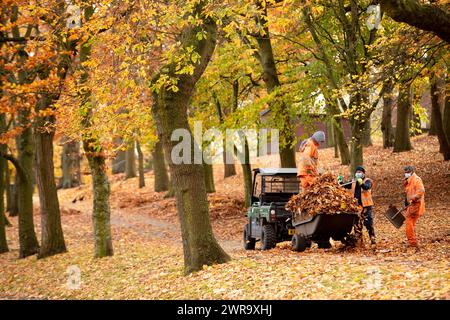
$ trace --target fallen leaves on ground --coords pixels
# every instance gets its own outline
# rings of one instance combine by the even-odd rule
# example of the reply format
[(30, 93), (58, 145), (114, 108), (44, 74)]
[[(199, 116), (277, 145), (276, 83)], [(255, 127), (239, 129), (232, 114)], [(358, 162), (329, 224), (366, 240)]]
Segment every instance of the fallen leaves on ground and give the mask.
[[(174, 199), (164, 199), (164, 193), (153, 193), (153, 174), (146, 174), (146, 188), (138, 189), (137, 179), (124, 180), (114, 176), (111, 185), (111, 224), (115, 256), (99, 259), (93, 259), (92, 199), (90, 183), (77, 188), (58, 191), (63, 213), (61, 219), (68, 249), (67, 253), (39, 260), (34, 257), (18, 259), (17, 218), (10, 218), (13, 227), (7, 228), (8, 243), (12, 252), (0, 255), (0, 299), (30, 298), (49, 299), (450, 299), (450, 228), (450, 216), (447, 202), (450, 197), (449, 163), (442, 162), (435, 137), (421, 136), (413, 139), (414, 151), (396, 154), (377, 145), (366, 149), (364, 154), (367, 176), (374, 180), (374, 221), (378, 247), (374, 250), (368, 247), (344, 249), (339, 242), (333, 243), (332, 249), (320, 250), (316, 244), (302, 253), (292, 251), (289, 242), (279, 243), (275, 249), (267, 251), (246, 251), (242, 249), (242, 229), (246, 221), (245, 210), (241, 201), (243, 193), (242, 174), (237, 164), (238, 175), (223, 179), (223, 165), (214, 166), (217, 193), (209, 195), (211, 216), (215, 237), (234, 260), (226, 264), (206, 266), (200, 271), (187, 276), (183, 275), (183, 254), (181, 236)], [(417, 236), (422, 251), (415, 253), (406, 249), (405, 226), (398, 230), (390, 224), (382, 214), (390, 203), (401, 203), (403, 196), (403, 176), (402, 167), (406, 164), (413, 164), (424, 182), (426, 190), (427, 212), (417, 222)], [(344, 173), (347, 169), (341, 165), (331, 149), (319, 150), (321, 163), (333, 174)], [(69, 279), (68, 269), (72, 266), (79, 267), (82, 282), (77, 290), (66, 286)], [(277, 165), (278, 155), (258, 158), (260, 167), (273, 167)], [(40, 218), (36, 196), (35, 226), (40, 239)]]

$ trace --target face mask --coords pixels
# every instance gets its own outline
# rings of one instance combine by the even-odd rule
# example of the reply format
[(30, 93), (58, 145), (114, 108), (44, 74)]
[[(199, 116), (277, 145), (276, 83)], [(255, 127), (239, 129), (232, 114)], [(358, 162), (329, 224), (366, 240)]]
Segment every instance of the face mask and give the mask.
[(412, 174), (410, 173), (405, 173), (405, 177), (407, 180), (410, 176), (411, 177)]
[(355, 177), (358, 179), (363, 178), (363, 173), (359, 173), (359, 172), (355, 174)]

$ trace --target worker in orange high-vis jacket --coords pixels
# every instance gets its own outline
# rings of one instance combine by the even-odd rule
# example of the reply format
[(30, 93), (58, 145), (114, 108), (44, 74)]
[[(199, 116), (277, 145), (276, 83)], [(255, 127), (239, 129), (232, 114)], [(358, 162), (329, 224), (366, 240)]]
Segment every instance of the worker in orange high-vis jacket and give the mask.
[(405, 193), (406, 191), (405, 205), (407, 206), (406, 217), (406, 235), (408, 240), (409, 246), (418, 249), (418, 245), (415, 233), (415, 228), (418, 218), (422, 216), (425, 212), (425, 189), (422, 180), (415, 172), (414, 168), (411, 166), (407, 166), (404, 168), (405, 176)]
[(312, 185), (319, 174), (318, 163), (318, 148), (321, 143), (325, 142), (325, 133), (322, 131), (317, 131), (308, 139), (302, 142), (300, 149), (300, 155), (298, 163), (298, 175), (300, 179), (302, 188), (307, 188)]
[(365, 168), (361, 166), (358, 166), (355, 171), (355, 178), (351, 184), (346, 184), (344, 187), (351, 190), (352, 195), (357, 199), (360, 206), (362, 208), (360, 216), (354, 227), (355, 235), (358, 242), (362, 241), (363, 226), (365, 226), (369, 234), (370, 240), (372, 245), (376, 244), (375, 238), (375, 234), (373, 222), (372, 209), (374, 204), (372, 196), (372, 192), (373, 184), (372, 180), (367, 177)]

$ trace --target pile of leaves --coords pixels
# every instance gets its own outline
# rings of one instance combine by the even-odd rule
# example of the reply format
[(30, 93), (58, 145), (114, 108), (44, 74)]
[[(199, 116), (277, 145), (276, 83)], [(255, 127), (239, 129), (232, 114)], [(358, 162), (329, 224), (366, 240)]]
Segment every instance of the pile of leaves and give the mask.
[(335, 214), (353, 212), (359, 212), (360, 210), (357, 201), (350, 192), (342, 187), (338, 186), (337, 179), (332, 173), (325, 173), (316, 179), (314, 184), (297, 195), (293, 196), (286, 205), (286, 209), (298, 214), (305, 213), (314, 216), (319, 213), (330, 214)]

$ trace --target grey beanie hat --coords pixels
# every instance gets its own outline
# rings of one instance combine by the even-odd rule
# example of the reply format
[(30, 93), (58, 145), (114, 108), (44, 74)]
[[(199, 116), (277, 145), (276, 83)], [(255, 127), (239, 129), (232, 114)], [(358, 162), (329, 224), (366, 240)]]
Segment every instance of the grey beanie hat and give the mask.
[(405, 166), (404, 169), (405, 172), (414, 172), (414, 167), (409, 165), (407, 166)]
[(325, 142), (325, 133), (322, 131), (318, 131), (316, 132), (312, 135), (312, 139), (319, 143), (324, 142)]

